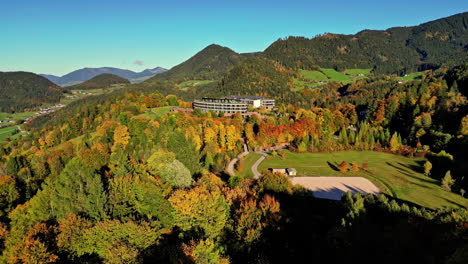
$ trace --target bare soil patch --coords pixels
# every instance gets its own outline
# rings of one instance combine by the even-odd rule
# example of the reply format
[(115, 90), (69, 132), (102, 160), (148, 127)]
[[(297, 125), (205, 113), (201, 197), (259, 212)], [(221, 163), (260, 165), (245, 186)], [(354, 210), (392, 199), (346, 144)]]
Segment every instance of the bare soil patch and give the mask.
[(303, 186), (307, 189), (313, 192), (314, 197), (318, 198), (336, 200), (340, 200), (343, 194), (347, 192), (351, 192), (353, 194), (357, 193), (372, 194), (380, 194), (380, 189), (367, 179), (360, 177), (296, 177), (291, 178), (292, 184), (298, 184)]

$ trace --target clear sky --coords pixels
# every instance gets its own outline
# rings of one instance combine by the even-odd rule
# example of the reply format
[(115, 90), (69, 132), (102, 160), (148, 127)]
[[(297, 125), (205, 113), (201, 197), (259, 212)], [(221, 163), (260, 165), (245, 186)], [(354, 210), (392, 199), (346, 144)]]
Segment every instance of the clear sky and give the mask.
[(229, 47), (237, 52), (262, 51), (277, 39), (292, 35), (309, 37), (326, 32), (352, 34), (364, 29), (384, 29), (395, 26), (410, 26), (436, 19), (468, 11), (468, 0), (385, 0), (336, 1), (330, 0), (281, 0), (218, 0), (214, 1), (148, 0), (0, 0), (0, 71), (14, 71), (18, 70), (61, 75), (83, 67), (100, 67), (107, 66), (129, 69), (137, 71), (158, 66), (169, 68), (184, 61), (206, 46), (213, 43)]

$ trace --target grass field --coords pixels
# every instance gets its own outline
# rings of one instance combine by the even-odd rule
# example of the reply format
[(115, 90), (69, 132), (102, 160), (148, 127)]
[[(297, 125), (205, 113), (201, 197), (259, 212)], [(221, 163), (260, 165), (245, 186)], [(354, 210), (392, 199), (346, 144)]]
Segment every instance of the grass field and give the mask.
[(369, 74), (372, 69), (348, 69), (344, 71), (344, 74), (352, 76), (356, 76), (360, 74), (366, 75)]
[[(296, 91), (301, 90), (307, 88), (314, 88), (319, 87), (323, 85), (328, 82), (338, 82), (349, 83), (358, 80), (367, 78), (366, 75), (370, 73), (371, 69), (350, 69), (346, 70), (342, 73), (337, 71), (333, 69), (327, 69), (323, 68), (318, 71), (299, 70), (301, 77), (293, 80), (294, 84), (294, 90)], [(362, 73), (365, 76), (357, 76)], [(323, 83), (317, 83), (321, 81)]]
[(11, 127), (0, 128), (0, 141), (3, 141), (5, 137), (9, 137), (13, 135), (14, 133), (18, 128), (17, 126), (9, 126)]
[(401, 80), (405, 81), (409, 81), (419, 79), (421, 79), (424, 74), (423, 72), (414, 72), (416, 73), (411, 73), (407, 75), (409, 76), (404, 76), (400, 78)]
[[(370, 180), (380, 188), (382, 192), (400, 199), (404, 200), (430, 208), (439, 208), (443, 206), (456, 207), (464, 207), (468, 208), (468, 200), (457, 194), (445, 191), (440, 186), (439, 181), (426, 176), (421, 171), (421, 165), (424, 159), (412, 159), (401, 156), (377, 152), (366, 152), (351, 151), (347, 152), (323, 153), (307, 153), (299, 154), (287, 152), (285, 159), (269, 157), (259, 166), (259, 171), (272, 167), (291, 167), (296, 168), (298, 172), (298, 176), (357, 176), (364, 177)], [(344, 175), (337, 170), (338, 165), (345, 160), (348, 164), (352, 162), (357, 162), (361, 168), (363, 163), (367, 163), (369, 167), (366, 171), (362, 169), (358, 172), (349, 172)]]
[(352, 80), (347, 75), (340, 73), (333, 69), (326, 69), (324, 68), (320, 70), (329, 78), (329, 81), (334, 81), (339, 82), (348, 83)]
[(299, 72), (302, 76), (305, 79), (319, 81), (328, 81), (328, 79), (326, 75), (319, 71), (314, 71), (300, 70)]
[(213, 80), (187, 80), (189, 81), (185, 81), (179, 84), (178, 85), (179, 89), (183, 90), (187, 90), (188, 88), (198, 86), (207, 84), (213, 82)]
[(164, 114), (169, 113), (173, 106), (165, 106), (163, 107), (152, 108), (148, 110), (148, 111), (138, 116), (141, 117), (145, 117), (152, 118), (163, 115)]
[(253, 165), (261, 156), (260, 154), (254, 152), (250, 152), (243, 160), (243, 170), (239, 171), (236, 170), (234, 174), (239, 175), (243, 177), (244, 178), (252, 178), (254, 177), (254, 173), (253, 175), (251, 168)]
[(30, 117), (35, 115), (35, 112), (28, 112), (16, 113), (12, 114), (10, 113), (0, 112), (0, 119), (1, 121), (8, 120), (23, 120)]

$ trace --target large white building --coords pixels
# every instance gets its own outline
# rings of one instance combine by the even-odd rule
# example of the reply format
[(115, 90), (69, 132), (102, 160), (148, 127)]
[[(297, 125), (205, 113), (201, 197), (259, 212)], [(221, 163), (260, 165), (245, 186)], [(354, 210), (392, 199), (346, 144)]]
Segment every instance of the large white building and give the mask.
[(275, 99), (268, 99), (261, 96), (243, 96), (231, 95), (224, 98), (202, 98), (201, 100), (197, 100), (193, 101), (193, 108), (201, 110), (203, 112), (211, 111), (215, 112), (234, 113), (246, 113), (249, 106), (253, 106), (253, 108), (257, 108), (264, 107), (269, 109), (273, 109), (275, 105)]

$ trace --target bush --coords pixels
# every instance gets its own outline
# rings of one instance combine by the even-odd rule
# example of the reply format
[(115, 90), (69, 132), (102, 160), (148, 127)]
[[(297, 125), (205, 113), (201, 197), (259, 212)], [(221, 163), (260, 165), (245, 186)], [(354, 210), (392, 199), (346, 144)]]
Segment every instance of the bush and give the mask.
[(261, 177), (260, 180), (259, 184), (263, 190), (267, 190), (275, 192), (291, 193), (293, 185), (292, 184), (289, 178), (285, 175), (278, 173), (264, 172)]

